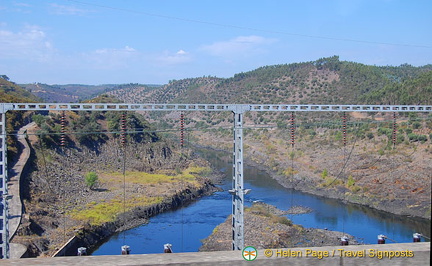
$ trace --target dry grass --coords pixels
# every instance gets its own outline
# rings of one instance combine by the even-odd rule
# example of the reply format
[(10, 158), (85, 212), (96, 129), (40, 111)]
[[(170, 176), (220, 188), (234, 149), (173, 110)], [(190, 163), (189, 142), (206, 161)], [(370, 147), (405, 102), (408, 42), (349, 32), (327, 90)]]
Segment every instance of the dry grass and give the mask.
[(117, 184), (122, 183), (125, 181), (127, 184), (152, 185), (167, 183), (173, 183), (184, 182), (188, 183), (192, 185), (199, 185), (195, 178), (205, 176), (210, 173), (211, 169), (207, 167), (201, 167), (191, 166), (186, 169), (175, 171), (168, 171), (166, 170), (159, 173), (149, 173), (134, 171), (126, 171), (123, 177), (123, 173), (117, 172), (101, 173), (99, 179), (102, 184)]
[[(104, 223), (114, 221), (120, 213), (129, 211), (138, 206), (145, 207), (162, 202), (165, 197), (170, 197), (180, 190), (190, 187), (198, 187), (200, 184), (197, 178), (207, 176), (212, 170), (207, 167), (198, 167), (193, 165), (183, 170), (165, 170), (158, 173), (149, 173), (133, 171), (126, 171), (125, 175), (120, 172), (104, 172), (98, 174), (99, 178), (100, 186), (105, 188), (107, 192), (97, 192), (101, 197), (85, 205), (74, 209), (69, 212), (69, 216), (78, 221), (87, 222), (93, 225), (100, 225)], [(124, 190), (126, 197), (125, 201), (123, 200)], [(125, 186), (122, 185), (125, 181)]]
[(120, 213), (129, 211), (136, 207), (141, 206), (149, 206), (154, 204), (161, 203), (163, 199), (162, 197), (150, 197), (143, 196), (139, 197), (135, 197), (129, 198), (125, 201), (118, 199), (113, 199), (107, 202), (103, 202), (98, 204), (95, 202), (90, 203), (82, 209), (76, 209), (72, 211), (69, 215), (74, 219), (82, 221), (87, 222), (93, 225), (101, 225), (104, 223), (114, 221)]

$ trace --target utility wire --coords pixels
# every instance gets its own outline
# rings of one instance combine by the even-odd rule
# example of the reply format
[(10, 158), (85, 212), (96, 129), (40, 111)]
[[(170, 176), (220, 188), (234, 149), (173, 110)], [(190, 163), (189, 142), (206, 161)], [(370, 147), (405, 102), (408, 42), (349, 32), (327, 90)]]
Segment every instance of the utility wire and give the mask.
[(354, 39), (333, 37), (314, 35), (296, 33), (281, 31), (265, 29), (261, 29), (250, 27), (219, 23), (200, 20), (177, 17), (152, 13), (147, 12), (143, 11), (121, 8), (98, 4), (80, 1), (72, 0), (67, 0), (67, 1), (83, 5), (92, 6), (113, 10), (142, 15), (155, 17), (174, 20), (182, 21), (192, 23), (204, 24), (209, 25), (221, 27), (240, 29), (261, 32), (293, 36), (320, 39), (340, 41), (361, 43), (372, 44), (389, 45), (398, 46), (413, 47), (426, 48), (432, 48), (432, 46), (428, 45), (407, 44), (386, 42), (373, 41)]
[[(65, 134), (72, 135), (95, 134), (121, 134), (121, 131), (93, 131), (85, 132), (71, 131), (62, 133), (60, 132), (45, 132), (27, 133), (27, 135), (58, 135)], [(125, 132), (126, 134), (149, 133), (177, 132), (179, 130), (175, 128), (168, 129), (154, 130), (144, 130), (140, 128), (135, 128)], [(314, 127), (318, 127), (331, 128), (331, 126), (339, 126), (343, 124), (339, 122), (333, 122), (329, 127), (329, 124), (324, 122), (318, 122), (316, 123), (298, 123), (297, 127), (305, 126)], [(213, 130), (217, 130), (224, 129), (228, 130), (232, 129), (232, 126), (219, 126), (217, 127), (204, 127), (184, 128), (185, 131), (194, 131)], [(354, 126), (362, 124), (384, 124), (393, 121), (391, 120), (383, 120), (381, 121), (363, 121), (347, 122), (347, 126)], [(283, 127), (276, 125), (249, 126), (245, 125), (242, 129), (269, 129), (276, 128), (285, 129), (289, 129), (288, 125)], [(7, 133), (6, 136), (18, 136), (17, 131), (10, 131), (13, 133)], [(414, 121), (426, 121), (431, 120), (427, 118), (425, 119), (417, 119)]]

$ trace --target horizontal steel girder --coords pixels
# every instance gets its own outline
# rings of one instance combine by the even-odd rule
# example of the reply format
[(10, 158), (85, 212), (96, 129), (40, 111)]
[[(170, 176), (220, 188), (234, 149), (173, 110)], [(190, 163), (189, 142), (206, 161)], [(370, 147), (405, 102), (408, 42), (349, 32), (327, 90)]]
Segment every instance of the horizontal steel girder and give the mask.
[(242, 113), (248, 111), (268, 112), (269, 111), (282, 112), (287, 111), (291, 112), (296, 111), (315, 112), (313, 111), (324, 112), (344, 112), (348, 111), (357, 112), (432, 112), (432, 105), (311, 105), (259, 104), (153, 104), (149, 103), (143, 104), (133, 104), (87, 103), (0, 103), (0, 111), (5, 112), (9, 110), (32, 110), (41, 111), (45, 110), (49, 111), (62, 110), (87, 111), (231, 111), (237, 113)]

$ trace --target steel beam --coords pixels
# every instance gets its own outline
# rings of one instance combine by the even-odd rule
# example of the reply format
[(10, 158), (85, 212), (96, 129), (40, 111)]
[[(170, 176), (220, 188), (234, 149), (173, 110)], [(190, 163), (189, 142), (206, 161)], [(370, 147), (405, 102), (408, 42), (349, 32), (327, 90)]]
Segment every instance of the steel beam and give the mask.
[(1, 243), (0, 250), (1, 248), (0, 255), (1, 258), (9, 258), (9, 241), (8, 218), (8, 204), (7, 171), (7, 145), (6, 124), (6, 113), (2, 111), (1, 115), (0, 124), (1, 129), (0, 142), (0, 197), (0, 239)]
[(240, 250), (244, 248), (244, 190), (243, 167), (243, 112), (234, 112), (234, 130), (233, 135), (234, 139), (233, 144), (233, 170), (232, 189), (229, 191), (232, 196), (232, 250)]
[(344, 112), (348, 111), (359, 112), (432, 112), (432, 105), (301, 105), (247, 104), (153, 104), (149, 103), (143, 104), (127, 104), (91, 103), (6, 103), (2, 103), (1, 109), (5, 111), (10, 110), (22, 110), (26, 111), (30, 110), (39, 111), (62, 110), (85, 111), (229, 111), (238, 112), (235, 110), (242, 110), (263, 112), (273, 111), (278, 112), (282, 112), (286, 111), (291, 112)]

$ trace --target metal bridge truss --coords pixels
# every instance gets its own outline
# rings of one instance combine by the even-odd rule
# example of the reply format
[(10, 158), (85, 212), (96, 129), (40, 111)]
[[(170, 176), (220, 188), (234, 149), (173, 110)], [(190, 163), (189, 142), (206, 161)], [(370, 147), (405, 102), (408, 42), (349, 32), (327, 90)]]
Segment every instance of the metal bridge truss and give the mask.
[(243, 220), (244, 196), (250, 190), (244, 188), (243, 175), (243, 114), (248, 111), (259, 112), (330, 112), (432, 112), (432, 105), (292, 105), (280, 104), (276, 105), (272, 104), (121, 104), (99, 103), (0, 103), (0, 125), (1, 129), (0, 142), (0, 241), (0, 256), (3, 258), (9, 258), (8, 198), (9, 198), (7, 186), (8, 179), (7, 174), (7, 154), (6, 139), (7, 135), (6, 124), (6, 113), (9, 111), (60, 111), (64, 110), (71, 111), (231, 111), (234, 115), (233, 168), (233, 172), (232, 189), (228, 191), (232, 196), (232, 242), (233, 250), (240, 250), (244, 248), (244, 224)]

